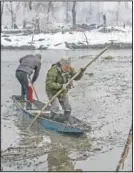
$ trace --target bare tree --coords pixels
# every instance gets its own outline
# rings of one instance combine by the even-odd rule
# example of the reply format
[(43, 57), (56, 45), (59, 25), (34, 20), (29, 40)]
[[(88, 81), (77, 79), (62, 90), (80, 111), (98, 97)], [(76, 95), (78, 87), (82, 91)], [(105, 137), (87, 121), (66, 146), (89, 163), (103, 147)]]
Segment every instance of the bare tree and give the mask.
[(35, 24), (36, 28), (35, 27), (36, 31), (40, 32), (40, 27), (39, 22), (40, 18), (39, 20), (39, 14), (36, 14)]
[(8, 6), (6, 6), (9, 11), (11, 14), (11, 27), (13, 28), (17, 28), (16, 21), (16, 13), (14, 12), (17, 12), (20, 6), (20, 2), (18, 2), (18, 4), (16, 6), (15, 10), (13, 10), (12, 1), (10, 1), (10, 8), (8, 4), (6, 5)]
[(66, 3), (66, 20), (65, 20), (67, 24), (69, 21), (69, 17), (68, 13), (69, 7), (68, 0)]
[(90, 2), (90, 11), (89, 12), (91, 16), (92, 14), (92, 2)]
[(26, 21), (25, 17), (26, 13), (27, 2), (22, 2), (24, 3), (23, 6), (23, 29), (27, 28), (26, 27)]
[(107, 21), (106, 16), (104, 13), (103, 18), (103, 30), (105, 33), (106, 29), (106, 19)]
[(49, 15), (50, 11), (52, 11), (53, 6), (52, 2), (50, 2), (47, 4), (43, 2), (44, 3), (38, 2), (40, 3), (36, 3), (35, 8), (36, 16), (35, 20), (35, 24), (36, 28), (35, 28), (37, 32), (40, 32), (41, 31), (41, 27), (42, 23), (41, 25), (40, 11), (43, 15), (44, 16), (46, 16), (45, 14), (47, 13), (45, 12), (47, 8), (48, 12), (47, 16), (46, 19), (47, 23), (49, 19)]
[(15, 21), (14, 14), (12, 6), (12, 1), (10, 2), (10, 6), (11, 18), (12, 24), (12, 28), (14, 28), (14, 21), (15, 23), (14, 19)]
[(87, 11), (87, 15), (86, 22), (89, 22), (91, 20), (92, 12), (92, 6), (91, 2), (89, 2)]
[(97, 2), (97, 10), (98, 16), (97, 14), (97, 19), (100, 25), (100, 16), (101, 18), (100, 11), (100, 2)]
[(8, 4), (7, 3), (7, 8), (11, 14), (11, 28), (14, 28), (14, 21), (15, 17), (14, 19), (14, 14), (12, 6), (12, 0), (10, 3), (10, 8)]
[(119, 20), (120, 7), (120, 0), (117, 5), (117, 7), (116, 18), (117, 24)]
[(30, 1), (28, 2), (29, 8), (29, 10), (32, 10), (32, 1)]
[(2, 18), (2, 17), (4, 9), (4, 0), (3, 3), (1, 1), (1, 20)]
[[(27, 4), (29, 10), (33, 11), (34, 15), (33, 16), (32, 23), (31, 23), (33, 26), (35, 31), (36, 30), (38, 32), (39, 32), (43, 29), (41, 29), (45, 19), (46, 22), (47, 20), (48, 15), (46, 15), (46, 11), (48, 8), (48, 14), (52, 9), (52, 3), (42, 2), (33, 2), (32, 1), (28, 2), (28, 6)], [(42, 21), (42, 16), (44, 16), (44, 18)], [(49, 18), (48, 19), (49, 21)]]
[(77, 27), (76, 26), (76, 10), (75, 9), (76, 5), (76, 1), (73, 2), (72, 11), (72, 20), (73, 28)]
[(52, 11), (52, 2), (50, 0), (48, 3), (48, 10), (47, 14), (48, 12), (47, 19), (47, 24), (49, 20), (50, 11)]
[(129, 8), (128, 3), (129, 2), (124, 2), (125, 8), (128, 9)]

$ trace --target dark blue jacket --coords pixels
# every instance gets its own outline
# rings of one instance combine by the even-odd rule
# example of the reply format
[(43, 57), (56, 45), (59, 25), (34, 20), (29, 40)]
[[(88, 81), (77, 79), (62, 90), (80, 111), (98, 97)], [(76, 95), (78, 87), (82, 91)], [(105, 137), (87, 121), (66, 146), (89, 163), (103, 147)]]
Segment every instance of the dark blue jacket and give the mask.
[(30, 75), (34, 72), (32, 71), (35, 71), (34, 74), (32, 81), (33, 82), (35, 82), (36, 81), (40, 71), (41, 65), (41, 63), (37, 57), (33, 55), (27, 55), (23, 57), (22, 57), (19, 62), (20, 62), (20, 64), (17, 69), (16, 71), (21, 71), (25, 72), (29, 75)]

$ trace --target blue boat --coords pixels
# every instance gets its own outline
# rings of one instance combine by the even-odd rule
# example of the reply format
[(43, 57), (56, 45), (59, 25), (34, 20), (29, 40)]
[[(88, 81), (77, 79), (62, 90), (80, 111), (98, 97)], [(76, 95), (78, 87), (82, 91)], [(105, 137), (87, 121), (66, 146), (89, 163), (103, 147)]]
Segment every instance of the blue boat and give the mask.
[[(47, 108), (40, 116), (36, 121), (42, 125), (45, 128), (49, 130), (65, 134), (72, 135), (81, 135), (85, 133), (83, 132), (89, 131), (91, 130), (91, 126), (90, 126), (76, 118), (72, 116), (73, 122), (73, 124), (71, 124), (68, 122), (66, 122), (62, 123), (55, 120), (50, 119), (50, 106), (47, 107)], [(33, 100), (32, 107), (32, 109), (28, 110), (26, 110), (25, 105), (26, 102), (22, 101), (20, 98), (20, 96), (14, 95), (13, 94), (12, 98), (14, 102), (17, 109), (23, 112), (23, 114), (32, 120), (40, 111), (43, 107), (44, 107), (45, 103), (43, 103), (37, 100)]]

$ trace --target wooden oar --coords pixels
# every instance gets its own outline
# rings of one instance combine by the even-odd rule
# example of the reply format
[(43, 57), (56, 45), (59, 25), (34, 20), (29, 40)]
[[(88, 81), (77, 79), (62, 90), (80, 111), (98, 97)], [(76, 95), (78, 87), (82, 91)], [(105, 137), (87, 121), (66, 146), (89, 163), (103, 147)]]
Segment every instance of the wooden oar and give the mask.
[[(63, 90), (63, 89), (59, 90), (49, 101), (49, 102), (46, 103), (46, 104), (37, 115), (33, 120), (29, 126), (28, 128), (32, 127), (31, 126), (34, 122), (40, 115), (49, 105), (56, 97), (60, 95)], [(113, 45), (113, 43), (110, 43), (112, 44), (108, 46), (101, 52), (91, 61), (83, 68), (84, 72), (89, 65), (90, 65), (104, 53), (107, 49)], [(79, 69), (77, 73), (76, 72), (76, 76), (75, 74), (69, 81), (66, 86), (67, 86), (78, 76), (81, 71), (81, 69)]]

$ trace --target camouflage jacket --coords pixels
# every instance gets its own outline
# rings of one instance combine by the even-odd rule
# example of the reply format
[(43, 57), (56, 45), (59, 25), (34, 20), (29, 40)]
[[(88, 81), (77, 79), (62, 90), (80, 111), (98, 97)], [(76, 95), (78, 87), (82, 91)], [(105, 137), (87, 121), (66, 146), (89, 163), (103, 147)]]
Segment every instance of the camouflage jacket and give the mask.
[[(66, 73), (63, 73), (60, 67), (56, 64), (52, 66), (48, 71), (46, 78), (46, 83), (45, 81), (46, 87), (46, 92), (50, 92), (53, 96), (54, 95), (62, 88), (63, 84), (67, 83), (73, 76), (77, 73), (75, 69), (71, 67), (70, 71)], [(79, 75), (75, 78), (75, 80), (79, 80), (82, 76), (81, 74)], [(63, 91), (65, 92), (61, 94), (64, 95), (69, 91), (65, 90), (67, 91)]]

